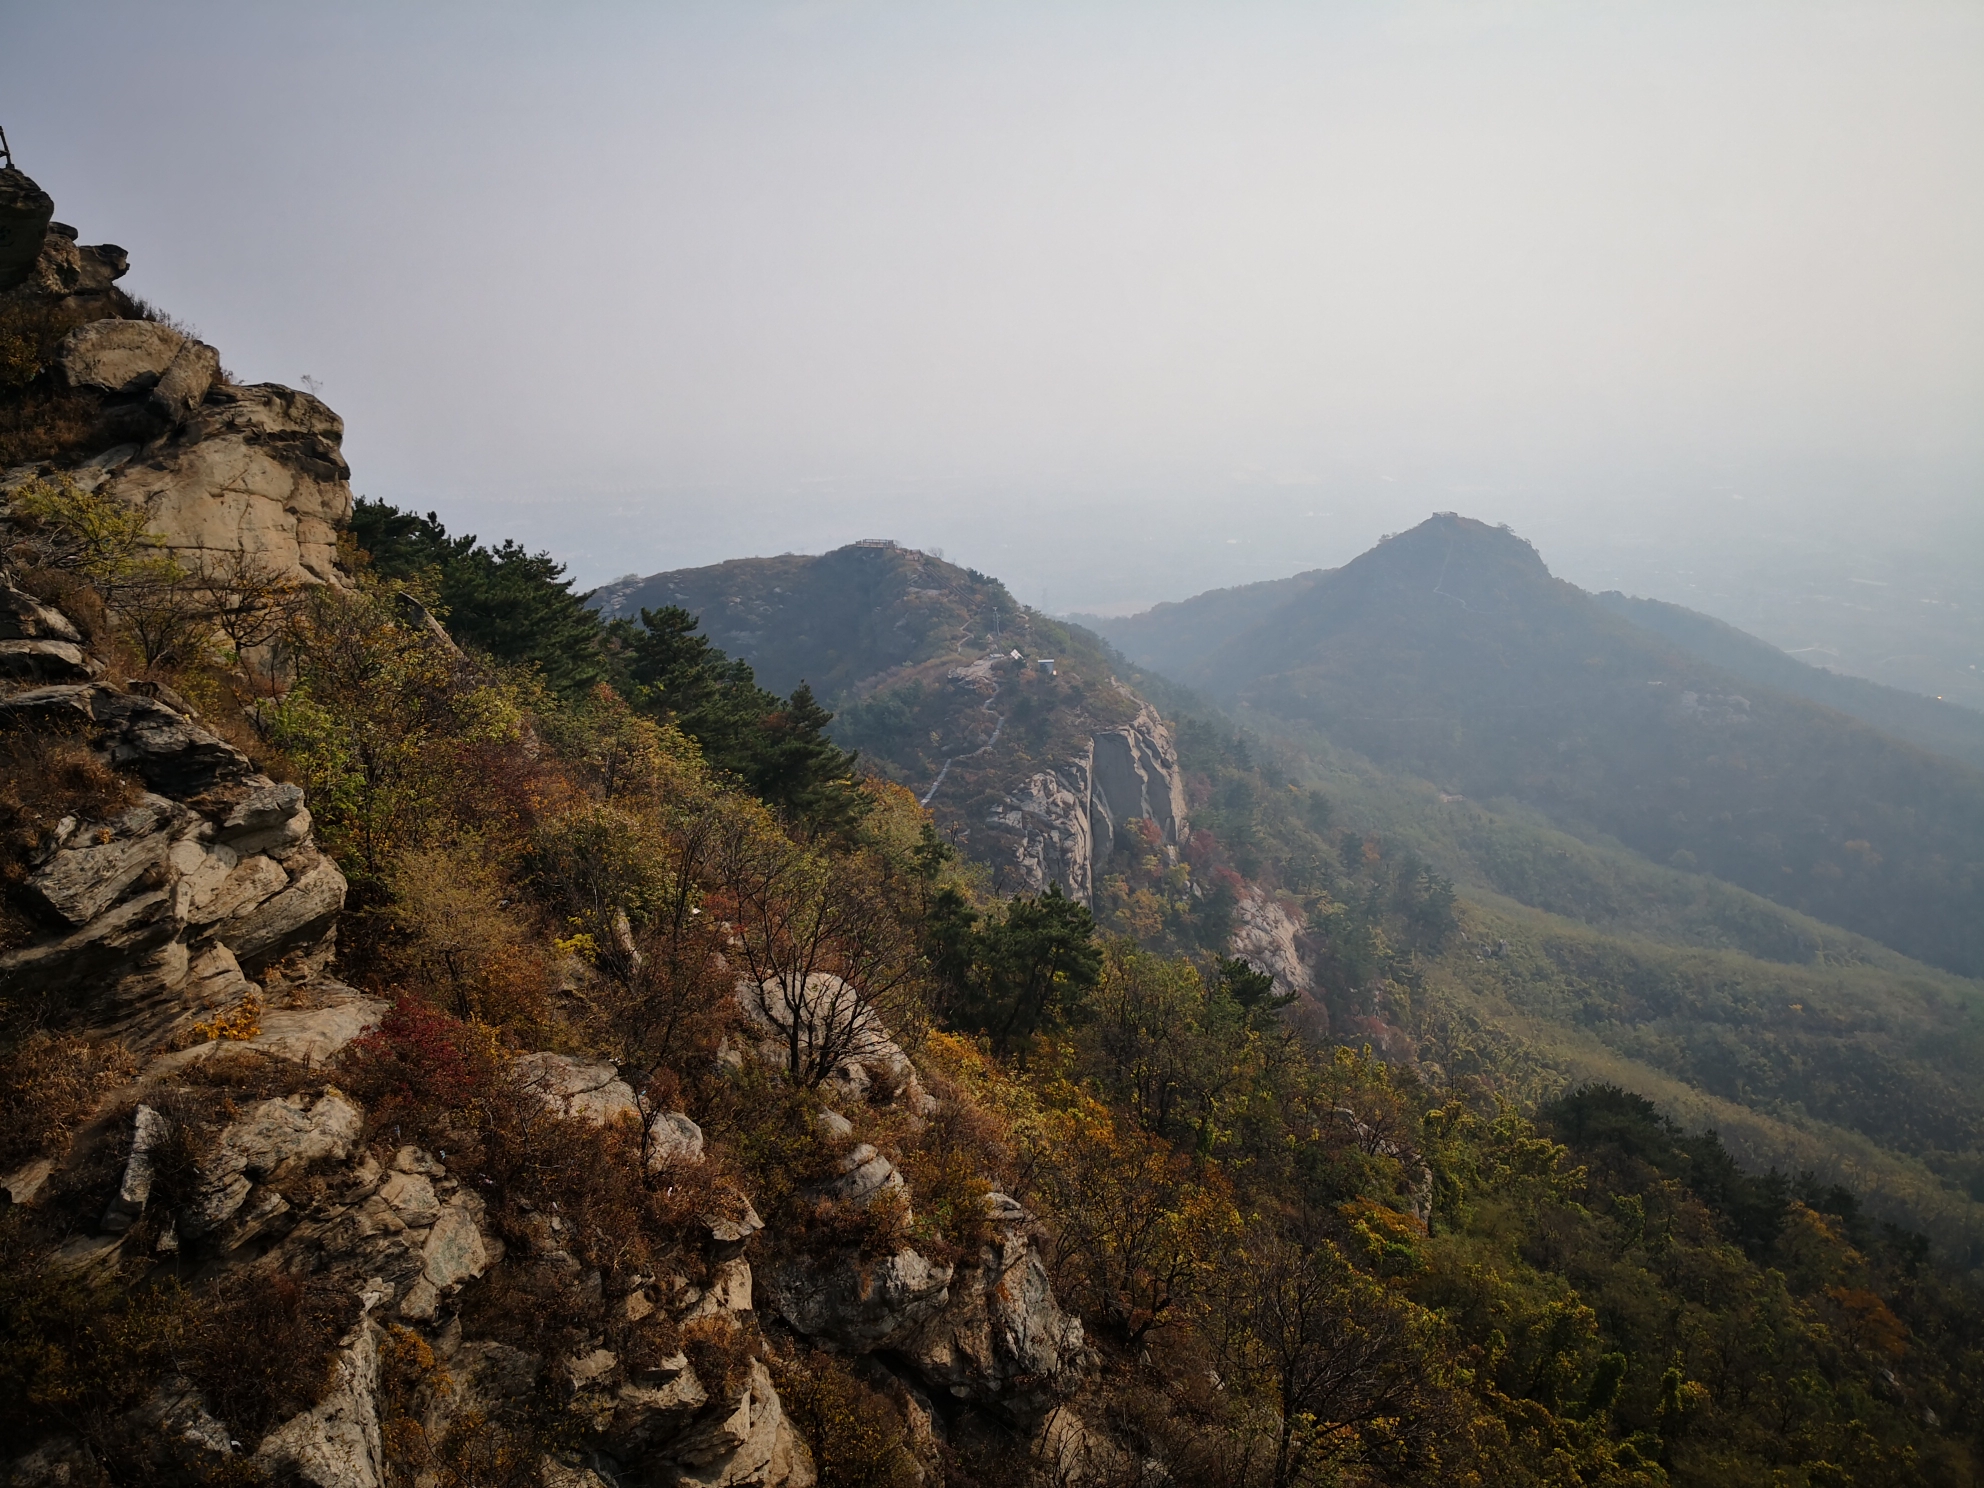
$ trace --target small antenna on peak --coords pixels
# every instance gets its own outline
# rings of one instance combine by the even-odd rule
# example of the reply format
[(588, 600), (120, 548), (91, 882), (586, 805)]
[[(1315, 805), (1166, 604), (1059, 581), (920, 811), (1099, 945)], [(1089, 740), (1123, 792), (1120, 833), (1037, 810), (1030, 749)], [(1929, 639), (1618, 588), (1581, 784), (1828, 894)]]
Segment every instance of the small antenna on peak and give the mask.
[(5, 136), (4, 127), (0, 127), (0, 160), (4, 160), (5, 168), (13, 168), (14, 164), (13, 158)]

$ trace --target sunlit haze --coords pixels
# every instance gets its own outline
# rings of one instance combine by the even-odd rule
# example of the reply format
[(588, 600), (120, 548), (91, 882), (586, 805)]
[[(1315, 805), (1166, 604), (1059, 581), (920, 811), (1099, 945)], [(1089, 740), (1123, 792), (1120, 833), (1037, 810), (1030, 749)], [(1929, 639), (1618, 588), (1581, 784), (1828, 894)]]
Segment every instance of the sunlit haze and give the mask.
[(1055, 611), (1116, 610), (1343, 560), (1435, 508), (1511, 523), (1567, 578), (1695, 603), (1790, 645), (1832, 641), (1758, 617), (1829, 595), (1951, 606), (1956, 633), (1984, 634), (1974, 570), (1984, 551), (1984, 10), (1973, 4), (1533, 3), (1271, 5), (769, 4), (492, 7), (124, 4), (11, 8), (0, 58), (0, 124), (65, 221), (132, 251), (129, 288), (200, 328), (239, 377), (313, 383), (346, 420), (356, 490), (554, 550), (583, 582), (883, 535), (981, 567)]

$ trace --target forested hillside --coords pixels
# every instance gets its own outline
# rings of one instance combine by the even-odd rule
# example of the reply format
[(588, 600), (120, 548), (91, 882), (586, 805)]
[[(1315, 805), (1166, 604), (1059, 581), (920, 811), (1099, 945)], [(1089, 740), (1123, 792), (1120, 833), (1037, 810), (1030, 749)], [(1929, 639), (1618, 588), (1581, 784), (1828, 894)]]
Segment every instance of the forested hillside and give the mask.
[(1595, 596), (1601, 605), (1740, 678), (1801, 696), (1860, 719), (1886, 732), (1984, 770), (1984, 715), (1962, 706), (1808, 664), (1725, 623), (1677, 605), (1608, 591)]
[(1377, 763), (1474, 799), (1524, 802), (1576, 832), (1609, 834), (1652, 861), (1711, 874), (1811, 916), (1866, 934), (1917, 958), (1970, 975), (1984, 969), (1984, 775), (1799, 697), (1741, 681), (1611, 613), (1574, 587), (1552, 579), (1527, 543), (1479, 523), (1439, 516), (1334, 572), (1182, 678), (1241, 710), (1312, 726)]

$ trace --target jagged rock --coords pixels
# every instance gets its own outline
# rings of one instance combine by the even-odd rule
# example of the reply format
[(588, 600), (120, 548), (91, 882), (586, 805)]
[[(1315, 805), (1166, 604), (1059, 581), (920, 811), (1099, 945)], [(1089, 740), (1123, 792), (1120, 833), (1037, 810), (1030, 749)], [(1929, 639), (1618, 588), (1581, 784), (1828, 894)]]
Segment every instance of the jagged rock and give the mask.
[(1009, 1414), (1022, 1417), (1039, 1412), (1073, 1387), (1091, 1362), (1081, 1322), (1060, 1309), (1023, 1209), (1006, 1195), (988, 1195), (987, 1208), (997, 1228), (995, 1235), (974, 1260), (958, 1269), (945, 1304), (896, 1346), (926, 1382), (956, 1398), (997, 1405)]
[(138, 773), (155, 791), (180, 799), (195, 796), (224, 782), (239, 780), (254, 774), (251, 762), (242, 753), (168, 705), (141, 695), (98, 687), (89, 702), (95, 721), (107, 730), (111, 761)]
[(839, 1175), (811, 1191), (816, 1197), (864, 1208), (880, 1197), (903, 1194), (905, 1187), (904, 1181), (892, 1163), (870, 1144), (860, 1142), (838, 1159)]
[(12, 290), (27, 279), (34, 269), (54, 211), (53, 199), (23, 172), (10, 165), (0, 169), (0, 292)]
[(704, 1249), (714, 1261), (724, 1261), (740, 1254), (751, 1238), (765, 1227), (763, 1222), (749, 1201), (741, 1195), (732, 1195), (740, 1213), (710, 1212), (697, 1216), (704, 1231)]
[(605, 1127), (625, 1119), (640, 1120), (640, 1113), (632, 1088), (619, 1077), (616, 1067), (608, 1063), (583, 1061), (555, 1053), (542, 1052), (524, 1055), (515, 1062), (515, 1071), (524, 1086), (558, 1114)]
[(1138, 715), (1124, 728), (1096, 732), (1081, 752), (1025, 780), (991, 811), (989, 821), (1010, 859), (1008, 871), (1017, 889), (1036, 894), (1057, 882), (1070, 897), (1089, 904), (1100, 865), (1106, 862), (1125, 823), (1143, 818), (1156, 824), (1167, 851), (1174, 855), (1188, 833), (1182, 775), (1168, 726), (1148, 704), (1140, 704)]
[(753, 1360), (748, 1381), (735, 1397), (699, 1421), (667, 1451), (677, 1466), (675, 1482), (700, 1488), (743, 1488), (747, 1485), (761, 1485), (765, 1488), (808, 1488), (817, 1480), (810, 1455), (789, 1426), (768, 1370), (761, 1361)]
[(80, 643), (83, 638), (67, 617), (10, 584), (0, 581), (0, 640), (41, 640)]
[(157, 386), (187, 343), (185, 336), (165, 325), (145, 320), (104, 319), (79, 326), (65, 337), (56, 355), (56, 369), (69, 386), (93, 389), (112, 394), (144, 393)]
[(684, 1295), (685, 1305), (677, 1321), (686, 1323), (708, 1316), (749, 1313), (754, 1310), (753, 1273), (749, 1264), (740, 1255), (711, 1263), (709, 1286), (700, 1288), (690, 1287)]
[(345, 1158), (363, 1131), (363, 1117), (358, 1108), (336, 1090), (330, 1090), (315, 1100), (303, 1094), (259, 1102), (222, 1133), (208, 1162), (203, 1165), (199, 1196), (181, 1217), (182, 1227), (194, 1234), (210, 1233), (237, 1214), (257, 1182), (265, 1181), (291, 1165), (300, 1166), (320, 1158)]
[(633, 1460), (675, 1439), (709, 1402), (709, 1395), (684, 1354), (677, 1351), (621, 1383), (610, 1395), (585, 1403), (598, 1423), (607, 1449), (622, 1460)]
[(119, 900), (141, 877), (162, 867), (172, 846), (168, 833), (191, 813), (158, 795), (147, 795), (136, 805), (110, 821), (97, 826), (65, 823), (66, 831), (58, 827), (56, 840), (63, 845), (28, 876), (27, 888), (44, 908), (73, 926), (84, 926)]
[(192, 566), (233, 553), (250, 553), (274, 575), (300, 582), (339, 583), (335, 532), (349, 518), (352, 505), (348, 468), (340, 454), (343, 420), (310, 394), (271, 384), (213, 387), (168, 441), (123, 465), (103, 486), (107, 494), (151, 512), (152, 525), (166, 544)]
[(264, 1438), (254, 1455), (257, 1464), (278, 1478), (295, 1477), (321, 1488), (383, 1488), (384, 1452), (376, 1399), (379, 1381), (379, 1326), (365, 1320), (338, 1359), (335, 1384), (318, 1406), (279, 1425)]
[(0, 677), (42, 683), (55, 683), (89, 680), (96, 670), (79, 646), (69, 641), (37, 639), (0, 639)]
[(147, 411), (169, 428), (177, 426), (199, 406), (220, 378), (220, 361), (216, 349), (202, 342), (188, 341), (178, 352), (146, 399)]
[(21, 691), (0, 699), (0, 728), (40, 728), (54, 730), (84, 726), (94, 721), (92, 702), (93, 688), (87, 685), (61, 684)]
[(25, 300), (60, 300), (74, 307), (89, 307), (108, 314), (114, 310), (111, 292), (116, 280), (129, 271), (128, 255), (122, 247), (109, 244), (87, 246), (78, 244), (76, 228), (53, 220), (46, 225), (39, 251), (26, 275), (6, 292)]
[(1094, 858), (1091, 801), (1092, 747), (1052, 769), (1029, 777), (992, 811), (989, 821), (1011, 841), (1012, 871), (1018, 886), (1026, 892), (1040, 893), (1051, 883), (1059, 883), (1069, 896), (1085, 904), (1092, 899)]
[(822, 1084), (859, 1103), (881, 1100), (901, 1101), (912, 1111), (922, 1113), (932, 1105), (911, 1062), (891, 1037), (879, 1014), (850, 983), (831, 973), (812, 973), (797, 988), (773, 980), (760, 984), (743, 978), (735, 986), (735, 1000), (754, 1036), (753, 1051), (767, 1067), (784, 1070), (790, 1061), (790, 1033), (797, 1022), (800, 1060), (810, 1069), (829, 1056), (833, 1061)]
[[(314, 862), (290, 872), (287, 887), (269, 898), (218, 923), (214, 932), (234, 953), (244, 967), (259, 967), (278, 959), (294, 949), (324, 942), (343, 906), (347, 888), (344, 877), (331, 860), (316, 854)], [(258, 864), (269, 860), (259, 858), (250, 861)]]
[(1177, 848), (1189, 829), (1186, 816), (1183, 777), (1168, 726), (1147, 703), (1128, 726), (1097, 733), (1093, 736), (1091, 808), (1093, 862), (1102, 863), (1113, 851), (1116, 833), (1131, 819), (1151, 820), (1169, 848)]
[(182, 1376), (170, 1376), (159, 1384), (144, 1404), (130, 1415), (134, 1423), (192, 1450), (201, 1457), (224, 1458), (233, 1455), (234, 1444), (226, 1427), (207, 1410), (205, 1400), (192, 1382)]
[(864, 1259), (852, 1253), (825, 1261), (803, 1256), (782, 1261), (772, 1272), (765, 1289), (777, 1312), (798, 1332), (853, 1352), (866, 1352), (902, 1339), (943, 1308), (950, 1296), (953, 1267), (932, 1263), (915, 1251), (906, 1249), (878, 1259)]

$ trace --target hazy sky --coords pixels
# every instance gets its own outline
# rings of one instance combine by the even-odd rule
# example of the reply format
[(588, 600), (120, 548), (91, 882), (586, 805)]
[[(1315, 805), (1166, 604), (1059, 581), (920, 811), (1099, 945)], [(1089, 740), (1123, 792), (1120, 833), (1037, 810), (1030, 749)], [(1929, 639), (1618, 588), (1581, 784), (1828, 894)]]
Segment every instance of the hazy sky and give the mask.
[(885, 534), (995, 571), (1054, 608), (1129, 604), (1343, 558), (1436, 507), (1515, 523), (1572, 577), (1730, 503), (1942, 550), (1979, 508), (1984, 438), (1984, 4), (1506, 0), (1397, 4), (864, 3), (571, 5), (10, 4), (0, 48), (0, 122), (67, 222), (132, 250), (130, 288), (200, 328), (239, 377), (297, 382), (307, 373), (346, 419), (355, 486), (490, 536), (516, 534), (569, 558), (582, 581)]

